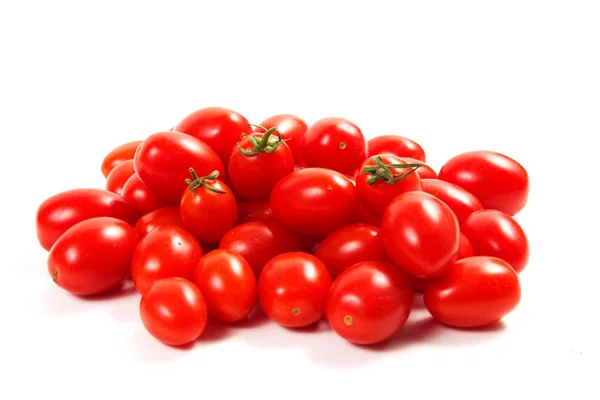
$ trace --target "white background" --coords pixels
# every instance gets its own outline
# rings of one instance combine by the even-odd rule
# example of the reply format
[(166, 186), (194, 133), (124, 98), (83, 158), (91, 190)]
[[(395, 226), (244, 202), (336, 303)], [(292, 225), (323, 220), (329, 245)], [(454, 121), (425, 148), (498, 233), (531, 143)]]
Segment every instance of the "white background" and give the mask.
[[(13, 1), (0, 4), (1, 249), (0, 399), (57, 397), (62, 399), (131, 398), (274, 399), (523, 398), (531, 395), (598, 399), (598, 292), (600, 235), (598, 229), (598, 146), (592, 143), (600, 127), (600, 4), (596, 1), (276, 1), (141, 2), (115, 1)], [(432, 322), (418, 306), (404, 330), (390, 344), (371, 350), (348, 345), (321, 324), (314, 332), (293, 332), (261, 320), (257, 327), (219, 329), (213, 326), (191, 350), (177, 350), (163, 346), (148, 335), (139, 321), (137, 293), (101, 301), (81, 301), (57, 289), (46, 272), (46, 255), (35, 238), (35, 212), (40, 201), (70, 187), (103, 187), (100, 163), (105, 153), (117, 145), (169, 128), (192, 110), (211, 105), (233, 108), (255, 123), (275, 113), (296, 113), (310, 122), (325, 116), (343, 116), (356, 122), (368, 136), (392, 132), (414, 138), (426, 149), (430, 164), (437, 169), (455, 153), (477, 149), (500, 150), (521, 162), (530, 171), (531, 195), (527, 208), (518, 217), (531, 240), (531, 261), (522, 275), (523, 301), (498, 329), (479, 332), (455, 331)]]

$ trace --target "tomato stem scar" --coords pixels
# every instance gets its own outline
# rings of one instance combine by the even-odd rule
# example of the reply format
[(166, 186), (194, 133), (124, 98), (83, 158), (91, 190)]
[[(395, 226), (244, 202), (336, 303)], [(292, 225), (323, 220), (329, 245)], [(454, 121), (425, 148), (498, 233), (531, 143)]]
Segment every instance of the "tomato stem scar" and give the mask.
[(296, 307), (292, 309), (292, 314), (297, 315), (300, 313), (300, 309)]
[(343, 319), (344, 323), (348, 326), (351, 326), (353, 323), (353, 319), (350, 315), (346, 315)]

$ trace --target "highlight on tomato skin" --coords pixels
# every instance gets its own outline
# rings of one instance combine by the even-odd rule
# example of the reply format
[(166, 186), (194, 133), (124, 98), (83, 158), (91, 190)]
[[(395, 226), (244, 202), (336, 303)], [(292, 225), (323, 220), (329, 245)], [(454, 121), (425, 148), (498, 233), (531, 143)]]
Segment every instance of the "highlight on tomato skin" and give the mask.
[(415, 141), (403, 136), (395, 135), (381, 135), (373, 138), (368, 141), (368, 156), (371, 157), (377, 155), (388, 154), (403, 158), (407, 157), (418, 160), (422, 162), (426, 162), (426, 155), (424, 149)]

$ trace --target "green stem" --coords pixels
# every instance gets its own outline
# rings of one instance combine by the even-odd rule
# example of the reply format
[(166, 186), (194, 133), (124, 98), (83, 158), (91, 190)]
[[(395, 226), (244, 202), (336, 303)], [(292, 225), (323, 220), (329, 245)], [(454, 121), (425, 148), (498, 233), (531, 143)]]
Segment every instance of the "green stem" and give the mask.
[[(389, 184), (395, 184), (411, 175), (419, 168), (426, 165), (413, 163), (408, 164), (384, 164), (382, 159), (378, 156), (373, 158), (374, 165), (370, 165), (363, 167), (361, 173), (370, 175), (369, 176), (366, 181), (368, 185), (372, 185), (379, 180)], [(390, 168), (410, 169), (410, 171), (397, 174), (393, 174)]]
[(191, 191), (193, 196), (195, 195), (195, 190), (203, 186), (208, 190), (217, 193), (222, 194), (226, 194), (227, 192), (210, 185), (205, 180), (213, 180), (218, 178), (219, 174), (218, 170), (213, 171), (208, 175), (203, 177), (199, 177), (196, 173), (193, 168), (189, 168), (189, 171), (193, 179), (186, 179), (185, 181)]
[[(282, 140), (280, 135), (276, 127), (272, 127), (265, 132), (261, 138), (254, 135), (248, 137), (249, 142), (253, 145), (253, 150), (247, 150), (242, 147), (238, 142), (237, 147), (242, 154), (249, 157), (257, 155), (264, 151), (267, 153), (272, 153), (276, 151), (279, 147), (286, 140)], [(278, 136), (278, 141), (270, 140), (271, 135), (276, 132)]]

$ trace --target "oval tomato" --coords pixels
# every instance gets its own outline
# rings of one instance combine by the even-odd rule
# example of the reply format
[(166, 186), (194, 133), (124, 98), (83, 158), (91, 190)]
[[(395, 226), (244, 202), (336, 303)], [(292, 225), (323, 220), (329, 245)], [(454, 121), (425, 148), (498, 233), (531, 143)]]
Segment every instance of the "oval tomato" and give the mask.
[(121, 145), (115, 148), (108, 153), (102, 161), (101, 170), (104, 176), (104, 177), (108, 177), (111, 171), (118, 165), (128, 160), (132, 160), (137, 149), (142, 142), (143, 141), (133, 141)]
[(270, 206), (269, 201), (259, 200), (243, 200), (238, 202), (238, 219), (237, 223), (241, 224), (254, 221), (275, 222), (276, 221)]
[(109, 217), (96, 217), (78, 223), (69, 228), (56, 242), (50, 251), (47, 265), (50, 275), (56, 284), (68, 292), (78, 295), (90, 295), (102, 293), (115, 288), (119, 285), (129, 276), (131, 259), (138, 242), (138, 237), (134, 228), (122, 220)]
[(140, 238), (144, 237), (152, 230), (159, 226), (169, 224), (183, 226), (180, 215), (180, 211), (178, 206), (168, 206), (166, 207), (160, 208), (145, 215), (138, 220), (135, 226), (137, 232)]
[(114, 193), (120, 195), (122, 191), (123, 187), (127, 181), (135, 172), (132, 158), (131, 160), (127, 160), (119, 164), (113, 168), (107, 177), (106, 184), (106, 190)]
[(422, 179), (423, 191), (428, 193), (438, 198), (448, 205), (457, 216), (459, 223), (461, 223), (470, 215), (476, 211), (482, 210), (483, 206), (477, 198), (463, 188), (448, 182), (436, 179)]
[(422, 147), (414, 141), (406, 137), (395, 135), (383, 135), (372, 138), (368, 142), (368, 157), (385, 154), (394, 155), (401, 158), (409, 157), (424, 162), (426, 161), (426, 156)]
[(154, 193), (142, 182), (137, 174), (133, 174), (127, 181), (122, 189), (121, 196), (136, 208), (141, 214), (146, 214), (166, 206), (166, 203), (158, 196)]
[(300, 118), (294, 115), (288, 114), (279, 114), (268, 118), (262, 122), (259, 126), (254, 128), (254, 131), (264, 133), (266, 128), (267, 130), (273, 127), (277, 127), (277, 130), (282, 139), (286, 141), (286, 143), (292, 152), (294, 161), (296, 165), (304, 165), (302, 154), (302, 141), (307, 129), (307, 124)]

